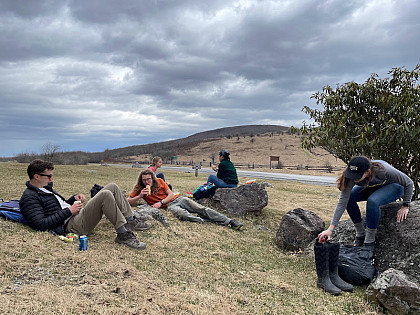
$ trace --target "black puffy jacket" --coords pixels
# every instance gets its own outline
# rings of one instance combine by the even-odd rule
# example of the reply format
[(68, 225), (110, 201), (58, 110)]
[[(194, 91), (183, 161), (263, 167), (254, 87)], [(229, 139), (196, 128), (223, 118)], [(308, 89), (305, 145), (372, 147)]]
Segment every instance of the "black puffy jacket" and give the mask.
[[(19, 203), (22, 214), (27, 221), (29, 226), (34, 229), (41, 231), (52, 230), (57, 233), (62, 235), (65, 234), (64, 225), (64, 221), (72, 215), (70, 210), (68, 208), (62, 209), (59, 202), (56, 197), (52, 194), (44, 192), (32, 185), (31, 185), (29, 181), (26, 184), (27, 188), (24, 192)], [(59, 196), (62, 199), (71, 205), (75, 202), (74, 195), (66, 201), (64, 198), (52, 189), (52, 183), (48, 184), (50, 185), (43, 187)]]

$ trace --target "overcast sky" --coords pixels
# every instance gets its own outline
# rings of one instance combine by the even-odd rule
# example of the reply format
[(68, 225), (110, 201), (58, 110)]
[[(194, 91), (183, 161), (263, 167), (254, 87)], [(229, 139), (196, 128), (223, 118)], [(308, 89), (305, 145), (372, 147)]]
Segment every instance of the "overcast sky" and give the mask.
[(310, 96), (326, 85), (336, 86), (353, 80), (362, 84), (373, 72), (384, 78), (393, 67), (405, 67), (411, 71), (420, 60), (420, 0), (377, 1), (307, 0), (284, 1), (232, 0), (76, 0), (0, 0), (0, 156), (10, 156), (26, 152), (40, 152), (44, 143), (60, 144), (62, 151), (84, 150), (90, 152), (180, 138), (202, 131), (231, 126), (254, 124), (300, 125), (307, 117), (301, 110), (304, 105), (316, 106)]

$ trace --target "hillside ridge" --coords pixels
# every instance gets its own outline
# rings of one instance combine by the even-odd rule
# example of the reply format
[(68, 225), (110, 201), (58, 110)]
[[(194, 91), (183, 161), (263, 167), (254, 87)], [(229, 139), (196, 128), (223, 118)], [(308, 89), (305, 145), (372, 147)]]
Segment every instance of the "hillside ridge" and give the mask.
[(139, 145), (135, 145), (108, 150), (106, 152), (109, 156), (113, 158), (127, 156), (143, 155), (144, 154), (159, 155), (166, 159), (176, 155), (180, 151), (182, 152), (196, 146), (198, 143), (212, 141), (212, 139), (227, 137), (251, 136), (269, 133), (282, 133), (287, 132), (291, 128), (278, 125), (244, 125), (242, 126), (236, 126), (219, 128), (196, 133), (187, 137), (178, 139)]

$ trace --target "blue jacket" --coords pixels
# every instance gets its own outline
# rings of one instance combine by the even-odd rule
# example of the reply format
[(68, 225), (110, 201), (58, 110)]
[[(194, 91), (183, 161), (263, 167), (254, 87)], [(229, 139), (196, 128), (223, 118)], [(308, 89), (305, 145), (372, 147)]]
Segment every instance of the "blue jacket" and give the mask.
[[(52, 230), (58, 234), (65, 234), (64, 221), (72, 215), (69, 208), (62, 209), (58, 200), (54, 195), (44, 192), (32, 185), (31, 185), (29, 181), (26, 184), (27, 188), (24, 192), (19, 203), (22, 214), (27, 221), (29, 226), (34, 229), (40, 231)], [(52, 189), (52, 183), (44, 187), (44, 188), (56, 194), (60, 198), (72, 205), (75, 200), (74, 196), (66, 200), (60, 195)]]

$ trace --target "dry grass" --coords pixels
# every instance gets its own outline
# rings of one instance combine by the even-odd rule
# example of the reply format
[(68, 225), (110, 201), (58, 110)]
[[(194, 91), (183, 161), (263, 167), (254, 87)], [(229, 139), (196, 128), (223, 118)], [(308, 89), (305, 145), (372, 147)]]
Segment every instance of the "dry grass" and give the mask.
[[(364, 287), (357, 288), (356, 292), (334, 297), (316, 288), (316, 274), (312, 257), (280, 251), (273, 242), (283, 213), (298, 207), (316, 212), (325, 220), (329, 220), (338, 197), (336, 189), (332, 187), (314, 186), (289, 182), (270, 182), (273, 186), (267, 189), (269, 194), (269, 204), (260, 217), (237, 218), (244, 222), (244, 231), (234, 231), (226, 227), (179, 221), (169, 214), (170, 228), (165, 228), (157, 222), (149, 232), (137, 233), (138, 237), (147, 243), (147, 250), (139, 252), (114, 244), (115, 234), (109, 222), (104, 219), (89, 237), (89, 251), (79, 252), (76, 244), (65, 243), (49, 233), (33, 231), (19, 224), (0, 220), (1, 253), (0, 258), (0, 313), (6, 314), (381, 314), (380, 310), (364, 300)], [(129, 191), (137, 179), (139, 169), (92, 166), (57, 166), (54, 172), (57, 191), (66, 196), (81, 192), (87, 195), (92, 185), (96, 183), (103, 185), (113, 180), (123, 189)], [(0, 187), (0, 197), (8, 199), (20, 196), (24, 189), (26, 164), (0, 163), (1, 180)], [(205, 181), (205, 177), (191, 174), (165, 171), (175, 190), (183, 193), (196, 187)], [(258, 224), (268, 229), (257, 229)]]
[[(269, 156), (278, 156), (283, 165), (288, 166), (325, 166), (327, 163), (334, 167), (344, 167), (345, 165), (342, 161), (335, 158), (325, 150), (317, 148), (310, 152), (300, 147), (300, 139), (297, 135), (279, 134), (264, 134), (253, 136), (244, 136), (225, 138), (227, 137), (212, 139), (208, 141), (204, 141), (184, 152), (177, 152), (177, 161), (205, 161), (209, 162), (213, 159), (218, 163), (218, 152), (222, 149), (230, 150), (232, 162), (238, 164), (248, 164), (269, 165)], [(151, 159), (151, 155), (142, 155), (130, 158), (140, 161)], [(273, 162), (273, 165), (277, 164)]]

